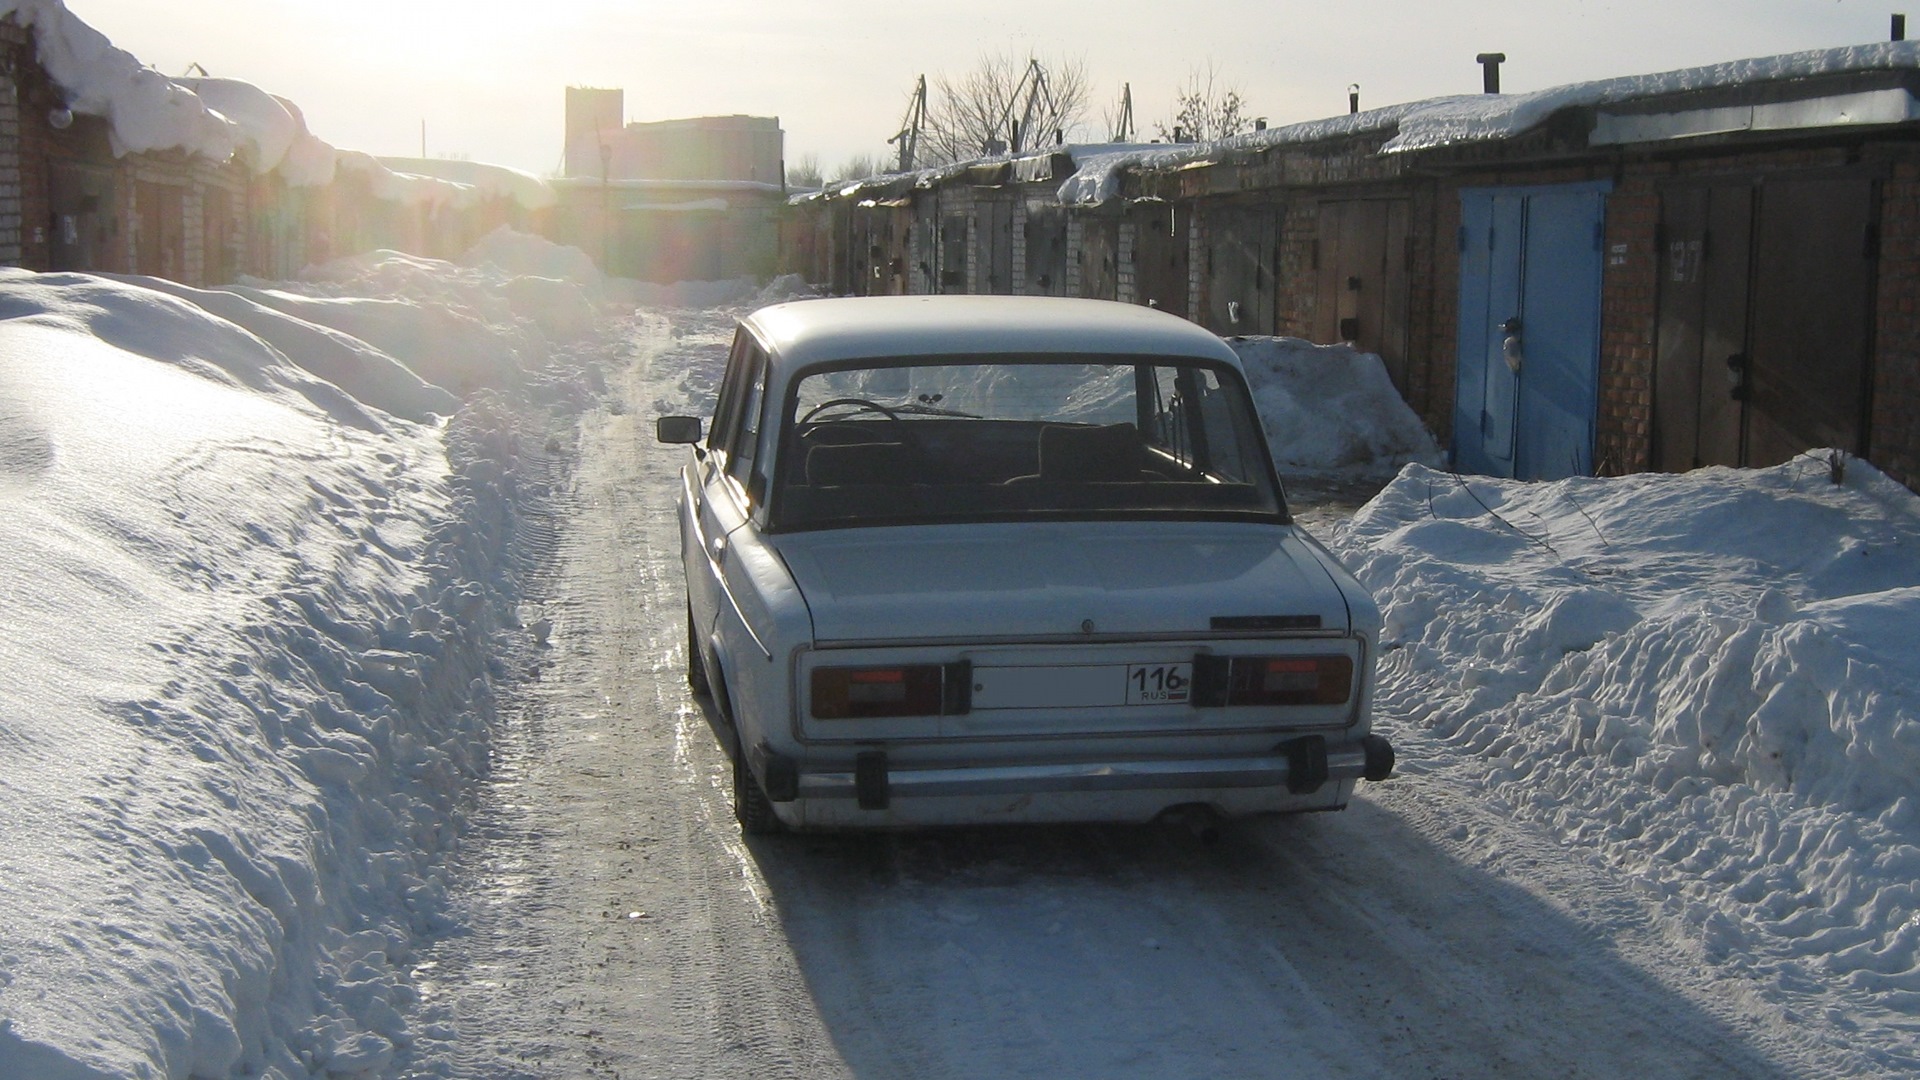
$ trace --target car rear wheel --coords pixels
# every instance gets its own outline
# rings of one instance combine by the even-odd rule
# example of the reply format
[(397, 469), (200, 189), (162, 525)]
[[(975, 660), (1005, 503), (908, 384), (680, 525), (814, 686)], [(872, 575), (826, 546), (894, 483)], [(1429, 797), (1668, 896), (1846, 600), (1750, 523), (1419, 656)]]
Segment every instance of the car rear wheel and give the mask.
[(782, 823), (774, 812), (772, 804), (761, 785), (754, 777), (747, 763), (744, 751), (736, 747), (733, 757), (733, 799), (736, 817), (745, 835), (765, 835), (782, 831)]
[(693, 693), (703, 695), (710, 694), (710, 683), (705, 667), (696, 632), (690, 604), (687, 613), (687, 683)]

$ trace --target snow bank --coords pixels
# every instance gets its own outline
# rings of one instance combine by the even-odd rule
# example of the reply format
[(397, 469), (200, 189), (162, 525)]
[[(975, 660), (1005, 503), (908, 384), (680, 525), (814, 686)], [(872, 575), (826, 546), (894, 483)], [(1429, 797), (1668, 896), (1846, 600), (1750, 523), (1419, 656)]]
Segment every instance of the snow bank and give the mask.
[(1283, 473), (1324, 472), (1389, 475), (1410, 460), (1438, 466), (1443, 459), (1432, 436), (1395, 389), (1379, 357), (1344, 345), (1318, 345), (1296, 338), (1236, 337), (1227, 339), (1242, 360), (1276, 463)]
[(229, 291), (260, 306), (353, 336), (399, 359), (424, 380), (464, 397), (480, 389), (513, 387), (521, 380), (520, 351), (494, 334), (486, 323), (465, 312), (403, 300), (345, 297), (315, 298), (280, 289), (233, 286)]
[[(614, 305), (608, 294), (610, 281), (602, 277), (582, 251), (502, 228), (484, 238), (458, 264), (383, 249), (306, 269), (300, 284), (283, 283), (277, 288), (317, 297), (385, 295), (420, 309), (419, 320), (433, 320), (448, 312), (486, 328), (498, 341), (511, 344), (516, 354), (528, 355), (591, 335), (602, 327), (601, 316)], [(470, 362), (457, 356), (396, 353), (411, 366), (418, 362), (437, 370)], [(501, 377), (510, 376), (508, 357), (477, 355), (472, 359)], [(434, 345), (429, 333), (423, 344)]]
[(101, 279), (13, 272), (0, 277), (0, 891), (0, 1074), (12, 1077), (284, 1075), (384, 1075), (408, 1037), (402, 1015), (412, 996), (403, 973), (414, 940), (435, 928), (444, 901), (440, 862), (460, 828), (463, 791), (485, 764), (488, 665), (511, 614), (506, 578), (515, 464), (509, 424), (484, 409), (470, 409), (444, 432), (369, 411), (243, 329), (168, 294)]
[(231, 291), (197, 289), (159, 278), (108, 275), (108, 279), (176, 296), (255, 335), (292, 364), (341, 389), (357, 401), (403, 419), (425, 422), (455, 413), (459, 401), (449, 391), (425, 381), (409, 367), (364, 340), (323, 325), (297, 318)]
[(642, 307), (681, 309), (739, 308), (748, 311), (765, 305), (818, 295), (798, 274), (779, 275), (765, 286), (750, 277), (718, 281), (695, 281), (664, 284), (627, 280), (618, 283), (622, 299)]
[(1878, 1064), (1910, 1075), (1920, 1064), (1911, 1018), (1920, 1010), (1920, 660), (1911, 643), (1920, 619), (1920, 499), (1855, 459), (1835, 485), (1823, 451), (1772, 469), (1522, 483), (1456, 476), (1411, 464), (1335, 538), (1335, 548), (1380, 600), (1385, 618), (1380, 711), (1414, 725), (1406, 759), (1411, 770), (1458, 768), (1513, 810), (1626, 870), (1671, 921), (1677, 946), (1697, 950), (1701, 962), (1752, 980), (1755, 993), (1785, 1013), (1847, 1016), (1844, 1037)]
[(476, 243), (460, 261), (467, 266), (491, 266), (510, 275), (539, 277), (575, 282), (590, 287), (598, 287), (603, 281), (602, 273), (590, 255), (576, 247), (557, 244), (540, 236), (519, 232), (507, 226), (500, 226)]

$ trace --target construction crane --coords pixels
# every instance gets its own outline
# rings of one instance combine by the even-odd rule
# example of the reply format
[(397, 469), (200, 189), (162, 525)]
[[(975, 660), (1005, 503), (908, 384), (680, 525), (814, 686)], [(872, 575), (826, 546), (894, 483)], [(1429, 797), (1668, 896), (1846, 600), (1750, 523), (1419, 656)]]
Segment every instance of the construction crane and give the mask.
[(908, 108), (899, 132), (888, 140), (889, 145), (898, 144), (898, 172), (909, 172), (915, 169), (921, 139), (924, 131), (927, 111), (927, 91), (925, 74), (918, 77), (917, 86), (910, 96)]
[(1130, 143), (1135, 137), (1135, 122), (1133, 112), (1133, 102), (1131, 94), (1130, 83), (1123, 83), (1123, 88), (1117, 121), (1110, 141), (1114, 143)]
[[(1036, 142), (1031, 137), (1036, 128), (1043, 133), (1050, 130), (1054, 132), (1056, 142), (1062, 139), (1060, 109), (1054, 99), (1044, 69), (1037, 59), (1030, 58), (1028, 68), (1010, 95), (995, 130), (1004, 128), (1009, 130), (1008, 145), (1013, 153), (1020, 153)], [(1015, 106), (1022, 104), (1023, 93), (1025, 98), (1020, 120), (1012, 121), (1012, 112)], [(988, 154), (1000, 152), (991, 141), (981, 149)]]

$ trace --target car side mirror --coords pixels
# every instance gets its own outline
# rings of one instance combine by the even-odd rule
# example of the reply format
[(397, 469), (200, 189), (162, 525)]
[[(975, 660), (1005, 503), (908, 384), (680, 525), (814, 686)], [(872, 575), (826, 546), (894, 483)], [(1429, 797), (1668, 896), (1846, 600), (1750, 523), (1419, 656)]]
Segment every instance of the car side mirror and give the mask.
[(702, 426), (700, 418), (687, 416), (663, 416), (656, 419), (656, 440), (662, 443), (673, 444), (697, 444), (702, 438)]

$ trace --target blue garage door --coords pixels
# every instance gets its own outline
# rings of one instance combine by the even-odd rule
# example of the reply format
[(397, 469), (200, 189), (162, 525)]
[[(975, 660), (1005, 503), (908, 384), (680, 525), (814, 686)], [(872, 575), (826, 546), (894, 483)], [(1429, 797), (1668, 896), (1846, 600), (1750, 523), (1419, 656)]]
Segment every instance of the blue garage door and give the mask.
[(1456, 465), (1463, 470), (1532, 480), (1591, 474), (1597, 401), (1604, 200), (1610, 184), (1598, 183), (1548, 187), (1462, 190), (1460, 299), (1454, 448)]

